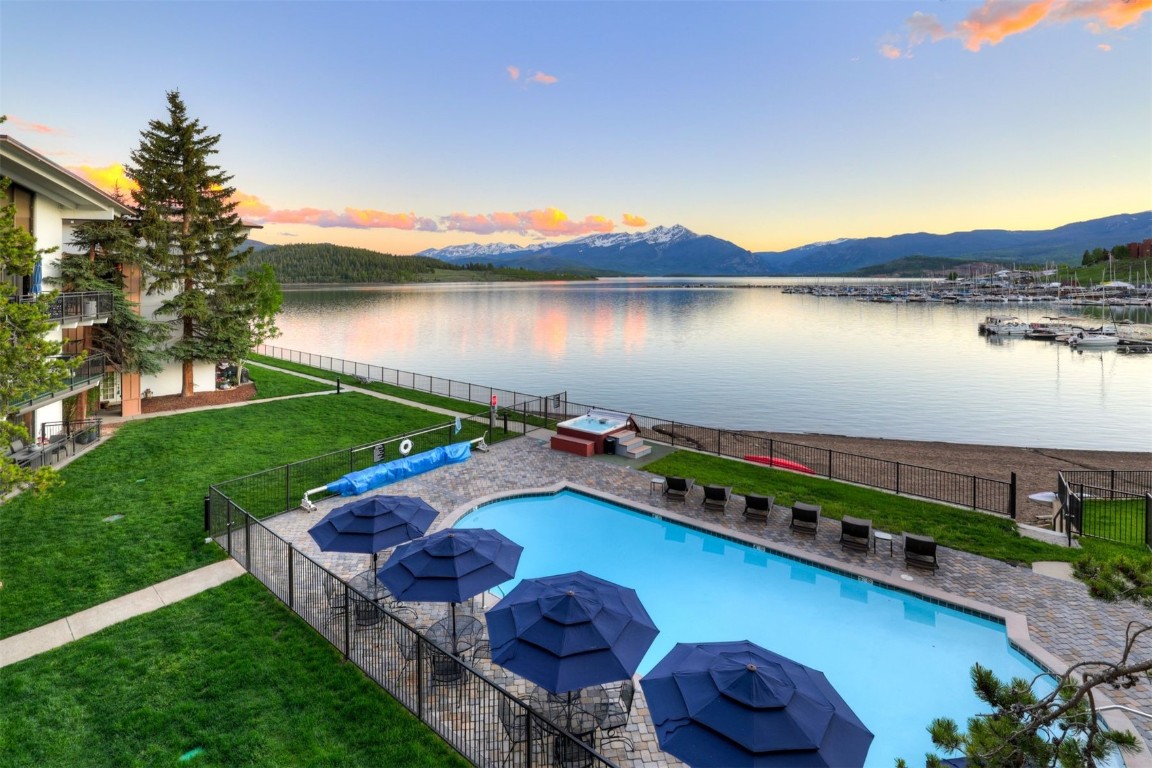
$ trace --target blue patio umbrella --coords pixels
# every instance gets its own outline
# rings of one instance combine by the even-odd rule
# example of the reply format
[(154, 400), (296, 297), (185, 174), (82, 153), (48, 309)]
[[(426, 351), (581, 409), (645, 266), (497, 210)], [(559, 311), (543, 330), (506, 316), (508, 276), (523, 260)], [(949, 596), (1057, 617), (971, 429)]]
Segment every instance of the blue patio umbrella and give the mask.
[(727, 768), (846, 768), (863, 765), (873, 736), (827, 680), (824, 674), (746, 641), (676, 645), (641, 681), (660, 745), (666, 751), (696, 768), (723, 766)]
[(585, 687), (630, 678), (659, 632), (634, 590), (578, 571), (573, 573), (523, 580), (486, 613), (493, 661), (539, 685), (553, 694), (569, 693)]
[(329, 551), (372, 554), (374, 571), (378, 552), (422, 535), (437, 517), (438, 511), (421, 499), (415, 497), (378, 495), (357, 500), (334, 509), (307, 531), (322, 551)]
[(452, 606), (452, 634), (454, 651), (456, 642), (456, 604), (514, 577), (523, 548), (497, 531), (489, 529), (459, 529), (449, 528), (399, 545), (388, 561), (378, 572), (378, 577), (397, 600), (412, 601), (450, 602)]

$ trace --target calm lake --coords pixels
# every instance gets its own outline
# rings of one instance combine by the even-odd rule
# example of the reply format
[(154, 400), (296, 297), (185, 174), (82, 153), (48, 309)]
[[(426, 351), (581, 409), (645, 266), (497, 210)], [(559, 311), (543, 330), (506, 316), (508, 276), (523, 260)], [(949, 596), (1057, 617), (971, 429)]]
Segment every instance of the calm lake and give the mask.
[(655, 417), (726, 428), (1022, 446), (1137, 451), (1152, 451), (1152, 355), (1125, 355), (1112, 351), (1079, 351), (1049, 342), (980, 336), (977, 325), (989, 313), (1015, 314), (1028, 322), (1077, 310), (1041, 304), (886, 304), (781, 293), (781, 286), (798, 280), (761, 278), (672, 279), (630, 278), (581, 283), (444, 284), (287, 291), (275, 346), (538, 395), (567, 391), (570, 400)]

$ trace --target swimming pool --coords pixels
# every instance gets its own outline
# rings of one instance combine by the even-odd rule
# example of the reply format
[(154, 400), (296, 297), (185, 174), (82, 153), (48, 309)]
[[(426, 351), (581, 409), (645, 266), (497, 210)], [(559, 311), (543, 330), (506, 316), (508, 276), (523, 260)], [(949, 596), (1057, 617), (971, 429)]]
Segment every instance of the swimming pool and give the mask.
[(866, 765), (889, 768), (899, 756), (916, 765), (932, 747), (926, 729), (933, 717), (948, 716), (963, 724), (968, 717), (984, 710), (970, 687), (969, 670), (976, 661), (1005, 677), (1034, 677), (1041, 668), (1011, 646), (1002, 623), (666, 521), (571, 489), (552, 494), (514, 497), (484, 505), (462, 517), (456, 526), (495, 528), (524, 547), (516, 579), (501, 586), (504, 593), (521, 579), (579, 570), (634, 588), (661, 632), (638, 669), (642, 676), (678, 642), (748, 640), (822, 671), (875, 735)]

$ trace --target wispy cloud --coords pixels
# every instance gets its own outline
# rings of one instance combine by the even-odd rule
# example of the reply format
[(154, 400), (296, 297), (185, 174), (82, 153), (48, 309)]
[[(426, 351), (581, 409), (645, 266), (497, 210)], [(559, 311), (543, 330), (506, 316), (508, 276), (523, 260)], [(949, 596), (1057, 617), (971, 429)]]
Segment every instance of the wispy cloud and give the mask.
[(1118, 29), (1135, 23), (1152, 9), (1152, 0), (1034, 0), (1030, 2), (1012, 2), (1004, 0), (987, 0), (971, 12), (968, 17), (949, 28), (932, 15), (917, 12), (906, 21), (908, 46), (905, 50), (887, 43), (880, 46), (879, 54), (887, 58), (908, 57), (911, 47), (927, 42), (936, 42), (947, 39), (959, 40), (965, 49), (976, 53), (986, 46), (995, 46), (1010, 36), (1023, 33), (1042, 25), (1083, 22), (1087, 31), (1096, 34), (1105, 28)]
[(1112, 46), (1106, 43), (1102, 43), (1097, 46), (1098, 49), (1104, 52), (1109, 52), (1112, 50)]
[(571, 220), (566, 213), (552, 207), (518, 212), (498, 212), (486, 214), (455, 213), (441, 219), (445, 229), (451, 231), (464, 231), (476, 234), (491, 234), (499, 232), (522, 234), (536, 234), (544, 237), (562, 235), (574, 236), (599, 232), (612, 232), (616, 225), (608, 218), (601, 216), (588, 216), (578, 221)]
[[(536, 71), (524, 78), (524, 82), (530, 84), (552, 85), (558, 82), (558, 78), (540, 71)], [(520, 67), (513, 65), (509, 65), (505, 69), (511, 81), (516, 82), (521, 80), (522, 75), (522, 71)]]
[(32, 133), (50, 135), (64, 136), (67, 133), (61, 129), (48, 125), (32, 122), (16, 116), (8, 115), (7, 124), (14, 128)]
[(438, 227), (435, 221), (412, 213), (394, 213), (370, 209), (346, 208), (340, 212), (326, 209), (308, 208), (285, 210), (268, 210), (264, 213), (248, 212), (243, 205), (237, 209), (243, 219), (257, 223), (304, 224), (327, 228), (418, 230), (423, 231), (437, 231)]
[(631, 227), (642, 227), (647, 226), (648, 222), (644, 217), (625, 212), (623, 215), (623, 225)]
[(879, 52), (882, 57), (890, 59), (898, 59), (904, 57), (904, 55), (900, 48), (891, 44), (884, 44), (880, 46)]

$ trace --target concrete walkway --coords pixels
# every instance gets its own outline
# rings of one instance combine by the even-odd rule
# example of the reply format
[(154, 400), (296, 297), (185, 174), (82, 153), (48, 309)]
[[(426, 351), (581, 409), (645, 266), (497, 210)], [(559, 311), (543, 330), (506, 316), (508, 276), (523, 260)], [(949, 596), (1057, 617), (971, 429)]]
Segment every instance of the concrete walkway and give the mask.
[(136, 616), (147, 613), (220, 585), (246, 573), (236, 560), (229, 559), (173, 578), (85, 610), (26, 632), (0, 640), (0, 668), (23, 660), (65, 644)]

